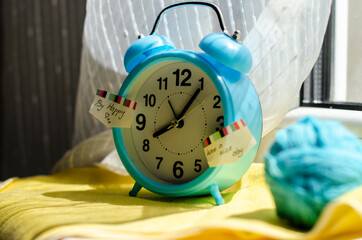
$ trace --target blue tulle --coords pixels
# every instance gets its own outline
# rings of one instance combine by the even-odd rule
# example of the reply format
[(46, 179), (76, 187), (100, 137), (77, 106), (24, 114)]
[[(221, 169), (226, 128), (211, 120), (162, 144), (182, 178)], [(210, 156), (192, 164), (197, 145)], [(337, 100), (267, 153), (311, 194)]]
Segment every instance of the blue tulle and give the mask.
[(325, 121), (312, 117), (307, 117), (292, 125), (279, 131), (276, 135), (276, 139), (270, 148), (270, 152), (265, 155), (265, 168), (266, 180), (269, 185), (275, 201), (278, 215), (288, 219), (293, 223), (299, 226), (308, 228), (312, 227), (317, 220), (319, 215), (327, 203), (358, 186), (362, 185), (362, 145), (360, 140), (337, 121)]

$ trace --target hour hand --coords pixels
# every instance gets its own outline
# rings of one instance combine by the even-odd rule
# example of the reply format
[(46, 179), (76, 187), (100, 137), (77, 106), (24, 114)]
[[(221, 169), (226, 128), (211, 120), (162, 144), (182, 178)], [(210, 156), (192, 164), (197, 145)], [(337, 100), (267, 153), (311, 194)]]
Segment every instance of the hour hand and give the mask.
[(175, 128), (176, 126), (177, 128), (178, 122), (176, 121), (172, 121), (171, 124), (163, 128), (162, 128), (154, 133), (152, 136), (155, 138), (156, 138), (161, 135)]

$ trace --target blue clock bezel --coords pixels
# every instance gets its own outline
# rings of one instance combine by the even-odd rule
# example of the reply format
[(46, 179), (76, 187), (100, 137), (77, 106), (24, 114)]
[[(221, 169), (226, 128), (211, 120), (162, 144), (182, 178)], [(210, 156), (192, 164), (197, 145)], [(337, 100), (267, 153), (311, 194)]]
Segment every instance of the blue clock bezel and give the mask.
[[(187, 62), (196, 66), (206, 73), (215, 85), (219, 93), (223, 107), (225, 126), (233, 122), (234, 111), (231, 104), (224, 104), (232, 101), (224, 79), (217, 71), (207, 60), (208, 56), (202, 53), (176, 49), (172, 49), (157, 53), (149, 57), (134, 68), (127, 77), (121, 87), (118, 94), (120, 96), (126, 97), (133, 84), (142, 73), (147, 69), (159, 63), (167, 61), (180, 61)], [(159, 183), (148, 178), (134, 165), (128, 154), (123, 142), (122, 130), (119, 128), (113, 128), (113, 132), (116, 148), (125, 167), (129, 173), (135, 180), (138, 184), (147, 189), (158, 194), (168, 196), (183, 196), (199, 194), (206, 194), (210, 191), (206, 189), (213, 183), (213, 179), (223, 166), (211, 167), (207, 169), (198, 177), (186, 183), (170, 185)]]

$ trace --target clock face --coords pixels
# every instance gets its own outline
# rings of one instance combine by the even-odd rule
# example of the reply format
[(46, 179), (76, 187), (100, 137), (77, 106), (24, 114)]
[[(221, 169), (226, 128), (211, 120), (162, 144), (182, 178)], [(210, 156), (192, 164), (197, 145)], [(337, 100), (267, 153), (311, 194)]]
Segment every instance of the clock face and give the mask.
[(130, 139), (124, 141), (131, 140), (137, 156), (132, 156), (132, 160), (136, 158), (155, 176), (171, 184), (177, 184), (187, 182), (197, 177), (209, 167), (203, 149), (203, 140), (216, 131), (220, 130), (224, 125), (223, 108), (219, 94), (211, 79), (199, 68), (189, 62), (173, 61), (154, 66), (145, 73), (140, 75), (129, 91), (129, 95), (138, 103), (131, 127)]

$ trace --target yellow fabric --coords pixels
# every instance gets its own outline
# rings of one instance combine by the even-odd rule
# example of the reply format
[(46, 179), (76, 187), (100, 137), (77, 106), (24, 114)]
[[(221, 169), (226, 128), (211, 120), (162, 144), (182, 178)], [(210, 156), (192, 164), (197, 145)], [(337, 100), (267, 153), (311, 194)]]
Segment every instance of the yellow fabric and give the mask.
[(66, 170), (50, 176), (38, 176), (22, 179), (15, 179), (3, 185), (0, 191), (0, 239), (60, 239), (64, 237), (78, 237), (98, 239), (209, 239), (350, 239), (362, 237), (362, 188), (357, 189), (350, 192), (328, 205), (314, 228), (307, 233), (289, 226), (285, 220), (279, 219), (276, 215), (272, 197), (264, 180), (264, 165), (254, 163), (242, 180), (223, 193), (227, 204), (215, 207), (213, 198), (209, 196), (202, 197), (169, 198), (156, 195), (143, 189), (136, 198), (127, 196), (134, 182), (130, 177), (120, 176), (99, 168), (86, 168)]

